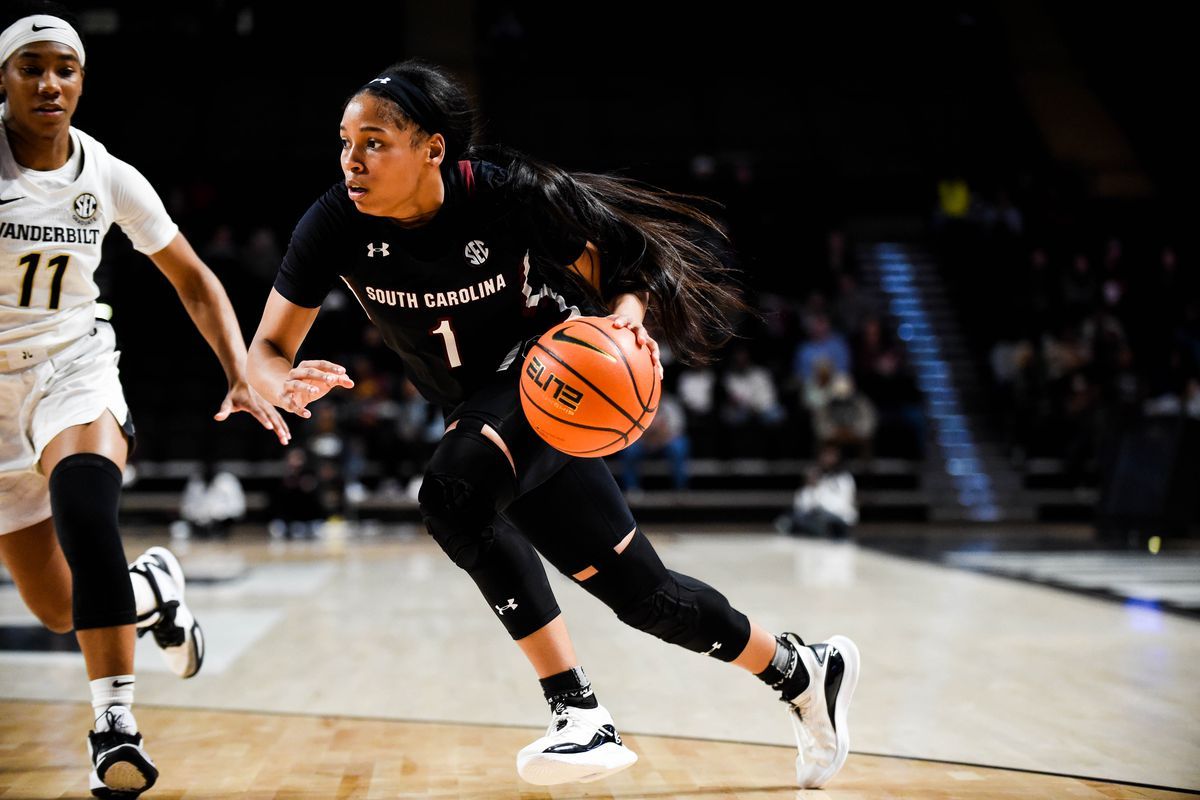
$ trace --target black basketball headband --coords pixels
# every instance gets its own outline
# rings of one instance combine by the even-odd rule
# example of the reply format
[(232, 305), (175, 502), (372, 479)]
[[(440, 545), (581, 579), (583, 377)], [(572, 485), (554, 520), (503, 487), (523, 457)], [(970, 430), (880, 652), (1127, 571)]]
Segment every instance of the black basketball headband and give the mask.
[(401, 109), (415, 124), (428, 133), (444, 133), (444, 118), (427, 94), (419, 87), (400, 74), (393, 72), (385, 72), (362, 87), (359, 92), (370, 90), (383, 93), (397, 103)]

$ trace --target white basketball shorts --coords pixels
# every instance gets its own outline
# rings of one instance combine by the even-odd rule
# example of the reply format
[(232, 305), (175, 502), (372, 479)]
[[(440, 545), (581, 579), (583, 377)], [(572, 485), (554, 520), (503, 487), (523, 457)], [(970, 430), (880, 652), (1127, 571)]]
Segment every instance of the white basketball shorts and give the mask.
[(107, 322), (97, 321), (91, 334), (80, 338), (52, 357), (28, 369), (0, 374), (0, 535), (19, 530), (49, 518), (51, 511), (47, 478), (39, 471), (39, 461), (43, 450), (52, 439), (68, 427), (93, 422), (108, 410), (129, 437), (133, 434), (130, 416), (120, 383), (114, 331)]

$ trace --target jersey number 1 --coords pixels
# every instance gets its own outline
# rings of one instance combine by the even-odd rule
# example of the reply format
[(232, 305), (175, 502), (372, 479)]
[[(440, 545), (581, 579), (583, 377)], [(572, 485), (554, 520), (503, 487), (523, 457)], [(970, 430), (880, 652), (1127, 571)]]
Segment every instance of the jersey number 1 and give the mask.
[[(21, 292), (19, 304), (22, 308), (31, 306), (34, 277), (41, 259), (42, 253), (32, 253), (20, 259), (19, 264), (27, 267), (21, 285)], [(69, 260), (69, 254), (52, 257), (48, 262), (48, 266), (56, 268), (51, 280), (50, 293), (48, 306), (49, 310), (55, 310), (59, 307), (63, 277)]]
[(449, 319), (443, 319), (438, 326), (430, 331), (430, 335), (439, 335), (443, 336), (448, 361), (451, 368), (456, 368), (462, 365), (454, 333)]

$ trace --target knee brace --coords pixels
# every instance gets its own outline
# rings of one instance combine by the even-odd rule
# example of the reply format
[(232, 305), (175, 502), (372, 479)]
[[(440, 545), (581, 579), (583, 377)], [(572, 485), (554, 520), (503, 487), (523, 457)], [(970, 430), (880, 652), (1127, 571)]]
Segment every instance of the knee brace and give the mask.
[(530, 543), (500, 517), (498, 511), (510, 502), (517, 488), (511, 464), (497, 446), (480, 432), (481, 422), (466, 418), (452, 431), (446, 434), (430, 462), (418, 496), (422, 517), (431, 536), (455, 563), (469, 574), (513, 640), (526, 637), (559, 615), (559, 609), (541, 563)]
[(51, 507), (58, 539), (72, 574), (74, 627), (78, 630), (135, 624), (136, 619), (134, 596), (117, 525), (119, 500), (122, 483), (121, 470), (110, 460), (94, 452), (69, 455), (56, 465), (49, 478)]
[(672, 644), (728, 662), (733, 661), (744, 649), (750, 638), (750, 620), (733, 608), (722, 594), (701, 581), (666, 569), (650, 543), (639, 531), (621, 554), (613, 553), (596, 566), (598, 573), (580, 583), (584, 588), (615, 611), (622, 622)]
[(418, 495), (420, 511), (429, 533), (458, 566), (470, 572), (483, 560), (494, 542), (493, 522), (497, 512), (512, 499), (516, 486), (512, 468), (498, 446), (483, 435), (479, 421), (465, 419), (443, 438), (429, 464)]

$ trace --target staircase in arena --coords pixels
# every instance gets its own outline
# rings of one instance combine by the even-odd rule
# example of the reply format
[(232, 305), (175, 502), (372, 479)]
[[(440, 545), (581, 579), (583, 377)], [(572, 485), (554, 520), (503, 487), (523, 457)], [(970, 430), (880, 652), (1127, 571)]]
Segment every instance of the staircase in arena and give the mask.
[(998, 442), (989, 439), (984, 417), (983, 384), (966, 346), (954, 312), (930, 254), (916, 245), (881, 242), (859, 246), (863, 288), (873, 290), (882, 298), (900, 339), (906, 343), (910, 364), (922, 392), (930, 436), (922, 481), (931, 521), (974, 521), (983, 522), (1033, 520), (1038, 516), (1037, 503), (1023, 487), (1023, 476), (1011, 465)]

